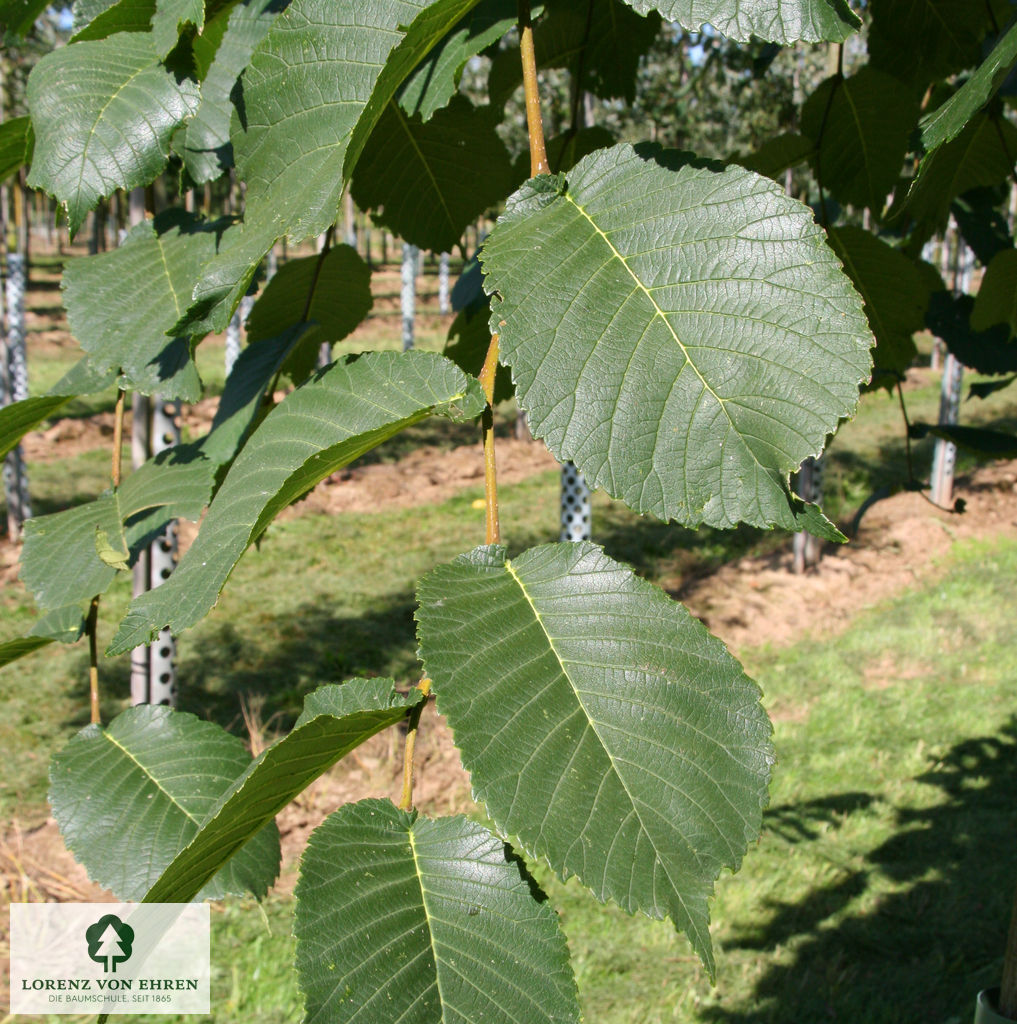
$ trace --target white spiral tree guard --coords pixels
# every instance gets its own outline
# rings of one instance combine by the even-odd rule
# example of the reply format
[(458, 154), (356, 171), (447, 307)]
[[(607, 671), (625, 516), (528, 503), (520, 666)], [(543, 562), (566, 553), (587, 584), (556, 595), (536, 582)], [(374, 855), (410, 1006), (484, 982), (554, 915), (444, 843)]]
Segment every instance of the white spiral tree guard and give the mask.
[[(24, 318), (26, 285), (26, 268), (24, 254), (12, 251), (7, 257), (7, 274), (5, 292), (7, 323), (6, 338), (2, 353), (4, 366), (0, 367), (3, 387), (2, 404), (20, 401), (28, 397), (28, 381)], [(5, 458), (3, 468), (3, 482), (8, 518), (8, 534), (13, 539), (20, 537), (23, 524), (32, 515), (28, 484), (28, 475), (20, 443)]]

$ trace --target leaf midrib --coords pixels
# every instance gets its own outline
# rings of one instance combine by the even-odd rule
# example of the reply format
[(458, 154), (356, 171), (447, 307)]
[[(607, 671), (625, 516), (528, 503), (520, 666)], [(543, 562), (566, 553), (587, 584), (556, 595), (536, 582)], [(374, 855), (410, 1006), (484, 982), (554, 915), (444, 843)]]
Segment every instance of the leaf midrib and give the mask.
[(398, 104), (393, 98), (389, 103), (401, 128), (405, 134), (409, 143), (422, 166), (434, 191), (437, 196), (450, 230), (454, 235), (456, 227), (444, 195), (433, 173), (430, 165), (409, 128), (408, 121)]
[[(638, 821), (642, 832), (646, 837), (654, 851), (654, 858), (666, 875), (676, 899), (681, 903), (691, 928), (695, 929), (695, 918), (686, 903), (678, 884), (673, 877), (641, 815), (639, 805), (630, 790), (596, 724), (587, 711), (577, 689), (570, 676), (539, 611), (510, 560), (506, 558), (504, 566), (526, 600), (560, 668), (562, 675), (572, 689), (579, 707), (607, 758), (616, 777), (624, 790), (630, 806)], [(700, 944), (704, 941), (703, 935), (699, 937)], [(709, 942), (709, 936), (704, 940)]]
[(108, 730), (104, 730), (103, 734), (107, 740), (123, 753), (149, 780), (155, 784), (159, 792), (165, 795), (168, 800), (183, 813), (185, 817), (197, 827), (200, 821), (195, 817), (167, 790), (163, 786), (149, 768), (142, 764), (129, 749), (122, 745)]
[[(583, 716), (589, 724), (612, 769), (622, 786), (646, 838), (651, 837), (639, 811), (639, 806), (601, 735), (596, 724), (586, 709), (579, 691), (568, 672), (549, 631), (537, 606), (523, 584), (511, 561), (505, 558), (505, 568), (515, 583), (534, 615), (534, 619), (541, 630), (564, 678), (576, 696), (576, 700), (583, 712)], [(677, 891), (677, 887), (660, 855), (656, 850), (656, 845), (650, 840), (656, 859), (668, 874), (668, 879)]]
[(442, 990), (441, 975), (439, 968), (440, 961), (436, 945), (430, 910), (427, 903), (426, 894), (420, 863), (417, 852), (414, 830), (415, 821), (406, 828), (410, 851), (413, 859), (415, 876), (420, 890), (420, 904), (424, 912), (434, 971), (435, 983), (438, 992), (439, 1004), (442, 1008), (442, 1019), (444, 1019), (445, 996)]
[(634, 272), (623, 255), (585, 209), (566, 191), (563, 197), (578, 210), (608, 247), (612, 255), (621, 263), (632, 278), (638, 288), (653, 307), (654, 313), (665, 326), (684, 356), (687, 363), (700, 380), (704, 389), (717, 401), (738, 441), (759, 469), (768, 475), (769, 471), (760, 461), (755, 452), (745, 439), (745, 434), (734, 421), (727, 407), (726, 400), (715, 391), (703, 375), (689, 353), (688, 349), (678, 336), (664, 312), (648, 289)]
[(861, 151), (862, 161), (869, 187), (869, 200), (877, 196), (873, 170), (873, 163), (868, 143), (869, 139), (867, 135), (855, 101), (851, 94), (851, 90), (848, 82), (844, 81), (840, 90), (844, 95), (856, 128), (856, 138)]
[(91, 142), (95, 136), (97, 127), (102, 120), (107, 110), (134, 81), (152, 67), (153, 61), (149, 61), (137, 69), (120, 85), (99, 110), (87, 135), (85, 143), (82, 149), (79, 164), (78, 185), (77, 190), (80, 195), (83, 191), (84, 171), (88, 158), (88, 153)]

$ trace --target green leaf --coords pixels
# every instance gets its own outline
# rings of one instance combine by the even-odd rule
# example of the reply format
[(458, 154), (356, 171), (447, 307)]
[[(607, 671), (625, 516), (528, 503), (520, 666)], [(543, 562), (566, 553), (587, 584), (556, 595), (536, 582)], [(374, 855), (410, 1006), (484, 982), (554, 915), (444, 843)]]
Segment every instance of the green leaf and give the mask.
[(500, 332), (502, 360), (511, 367), (517, 395), (533, 430), (562, 462), (574, 461), (592, 487), (602, 487), (638, 511), (685, 523), (733, 526), (737, 521), (799, 529), (798, 509), (788, 501), (787, 478), (856, 405), (859, 382), (868, 377), (872, 341), (860, 301), (806, 207), (786, 197), (774, 182), (736, 167), (721, 170), (654, 147), (620, 146), (588, 156), (564, 179), (536, 178), (514, 195), (482, 250), (486, 290), (501, 297), (492, 303), (491, 330)]
[(411, 117), (394, 101), (389, 104), (366, 145), (354, 173), (350, 191), (358, 208), (373, 212), (373, 220), (406, 241), (429, 251), (449, 252), (457, 246), (465, 228), (504, 197), (512, 186), (512, 163), (507, 149), (497, 134), (489, 108), (476, 108), (464, 96), (459, 96), (425, 122), (417, 115)]
[(987, 267), (998, 252), (1014, 248), (1014, 240), (1005, 212), (999, 208), (1003, 205), (1003, 187), (979, 188), (970, 190), (952, 202), (951, 211), (965, 241), (975, 254), (977, 260)]
[(1012, 433), (981, 428), (953, 425), (936, 425), (917, 423), (913, 427), (916, 436), (931, 435), (953, 443), (976, 454), (996, 459), (1010, 459), (1017, 458), (1017, 437)]
[(811, 139), (799, 133), (784, 133), (774, 137), (766, 142), (756, 151), (744, 157), (732, 158), (732, 162), (736, 162), (747, 169), (776, 180), (781, 175), (789, 169), (800, 165), (814, 155), (815, 146)]
[(106, 39), (65, 46), (42, 58), (29, 76), (27, 98), (37, 142), (28, 183), (54, 195), (67, 209), (71, 233), (76, 233), (89, 210), (118, 189), (128, 190), (151, 182), (167, 165), (170, 137), (183, 120), (195, 113), (198, 102), (197, 84), (175, 76), (159, 63), (150, 36), (139, 33), (120, 33)]
[(89, 356), (92, 370), (98, 373), (121, 369), (121, 386), (164, 397), (195, 401), (201, 396), (201, 383), (191, 355), (190, 338), (166, 336), (187, 306), (195, 281), (199, 279), (202, 267), (214, 254), (222, 222), (206, 222), (181, 210), (168, 210), (152, 220), (135, 225), (121, 246), (111, 251), (68, 262), (62, 284), (71, 331)]
[[(581, 55), (581, 88), (604, 99), (620, 98), (631, 104), (635, 97), (637, 70), (641, 58), (646, 54), (660, 30), (660, 19), (656, 14), (646, 17), (639, 16), (622, 0), (558, 0), (554, 0), (533, 30), (536, 62), (540, 69), (563, 68), (575, 74), (579, 68)], [(518, 47), (499, 51), (493, 59), (488, 85), (492, 105), (502, 107), (522, 82), (522, 67)]]
[(867, 318), (876, 342), (874, 354), (875, 376), (890, 375), (883, 380), (899, 379), (918, 353), (912, 335), (924, 329), (930, 294), (929, 282), (912, 260), (870, 232), (860, 228), (846, 226), (829, 230), (829, 241), (862, 298)]
[(187, 124), (180, 149), (189, 176), (196, 185), (214, 179), (234, 165), (233, 151), (230, 139), (230, 125), (234, 110), (232, 94), (242, 72), (248, 65), (254, 50), (264, 38), (279, 12), (279, 0), (253, 0), (236, 5), (230, 13), (226, 31), (202, 82), (200, 103), (194, 116)]
[(882, 212), (888, 195), (897, 183), (911, 134), (918, 120), (918, 102), (890, 76), (866, 66), (849, 78), (835, 76), (824, 81), (809, 98), (802, 108), (802, 130), (818, 146), (812, 157), (812, 165), (823, 185), (841, 202), (870, 208), (877, 216)]
[(0, 0), (0, 30), (19, 36), (27, 35), (31, 30), (37, 18), (43, 14), (48, 5), (48, 0)]
[(1017, 343), (1011, 339), (1009, 329), (1002, 323), (982, 332), (972, 329), (971, 320), (975, 300), (969, 295), (953, 296), (944, 290), (932, 295), (926, 320), (929, 330), (941, 339), (962, 364), (984, 374), (1003, 374), (1017, 371)]
[(997, 380), (977, 382), (970, 385), (969, 392), (969, 398), (976, 397), (980, 399), (988, 398), (992, 394), (1010, 387), (1017, 379), (1017, 374), (1009, 377)]
[(34, 143), (34, 137), (30, 119), (26, 116), (11, 119), (0, 124), (0, 181), (4, 180), (27, 164), (31, 159)]
[(100, 40), (121, 32), (149, 32), (156, 5), (154, 0), (75, 0), (73, 7), (74, 16), (73, 23), (74, 35), (71, 42)]
[(352, 679), (341, 685), (322, 685), (306, 698), (303, 711), (289, 734), (265, 750), (228, 788), (206, 814), (197, 833), (168, 866), (144, 898), (146, 902), (190, 902), (222, 865), (299, 793), (344, 756), (376, 733), (404, 719), (411, 708), (424, 698), (419, 689), (406, 696), (395, 691), (392, 679)]
[(81, 636), (84, 629), (84, 618), (86, 606), (82, 603), (76, 603), (51, 610), (37, 620), (27, 635), (44, 637), (68, 644), (74, 644)]
[(996, 254), (986, 269), (976, 298), (971, 316), (971, 326), (977, 331), (986, 330), (1001, 322), (1009, 327), (1011, 335), (1017, 334), (1017, 249), (1009, 249)]
[(685, 29), (698, 33), (706, 24), (732, 39), (747, 43), (753, 36), (763, 40), (785, 44), (797, 41), (816, 42), (826, 41), (841, 42), (858, 29), (861, 23), (844, 0), (625, 0), (641, 14), (656, 9), (668, 21), (677, 22)]
[(209, 432), (197, 445), (202, 455), (211, 462), (216, 473), (233, 459), (253, 428), (260, 413), (263, 396), (273, 380), (302, 338), (305, 328), (300, 325), (271, 338), (250, 340), (239, 356), (228, 378)]
[(970, 120), (993, 96), (1017, 61), (1017, 20), (1015, 20), (974, 74), (948, 100), (932, 113), (923, 118), (921, 125), (921, 141), (925, 149), (930, 152), (956, 137)]
[(53, 642), (52, 638), (33, 636), (29, 636), (14, 639), (0, 643), (0, 668), (30, 654), (43, 647), (47, 646)]
[(448, 719), (477, 797), (503, 833), (518, 836), (530, 854), (545, 857), (562, 878), (574, 874), (602, 900), (612, 899), (628, 911), (669, 918), (687, 935), (712, 976), (714, 971), (707, 902), (722, 866), (737, 869), (748, 843), (758, 835), (774, 752), (758, 689), (718, 640), (676, 602), (589, 543), (544, 545), (510, 560), (500, 547), (479, 548), (430, 573), (418, 584), (418, 639), (425, 670), (433, 682), (439, 711)]
[(871, 0), (869, 7), (871, 14), (868, 44), (871, 65), (897, 78), (923, 87), (928, 82), (976, 65), (981, 57), (980, 42), (988, 26), (986, 5), (965, 0)]
[(940, 146), (923, 160), (906, 199), (905, 212), (923, 224), (925, 237), (945, 229), (953, 199), (979, 186), (993, 186), (1007, 179), (1013, 168), (1012, 154), (1017, 153), (1017, 129), (1007, 119), (982, 112), (974, 117), (956, 138)]
[(49, 395), (26, 399), (0, 408), (0, 460), (16, 447), (24, 435), (52, 416), (71, 399), (71, 395)]
[[(96, 883), (112, 890), (121, 901), (141, 899), (179, 852), (190, 842), (207, 813), (249, 765), (251, 758), (240, 739), (192, 715), (156, 705), (138, 705), (123, 712), (105, 728), (94, 724), (84, 728), (52, 759), (50, 771), (50, 804), (66, 844)], [(279, 834), (271, 822), (237, 853), (201, 892), (198, 898), (219, 898), (227, 893), (251, 892), (262, 898), (278, 873), (280, 858)]]
[(212, 471), (203, 464), (192, 464), (199, 455), (186, 450), (183, 454), (172, 448), (146, 464), (126, 479), (118, 492), (108, 492), (93, 501), (49, 515), (34, 517), (25, 523), (21, 576), (40, 608), (48, 610), (83, 601), (106, 591), (115, 578), (121, 559), (100, 556), (101, 537), (114, 538), (121, 551), (125, 541), (133, 556), (152, 539), (151, 534), (175, 518), (198, 519), (210, 488)]
[(458, 88), (462, 71), (468, 60), (499, 40), (517, 24), (518, 6), (515, 0), (480, 0), (476, 7), (449, 31), (406, 80), (398, 95), (399, 105), (410, 115), (418, 114), (425, 121), (446, 105)]
[(580, 1021), (580, 1012), (565, 939), (555, 915), (522, 864), (499, 838), (464, 817), (428, 819), (381, 800), (366, 800), (346, 806), (328, 817), (309, 839), (296, 890), (296, 966), (309, 1022), (369, 1020), (374, 1024), (425, 1024), (484, 1021), (499, 1024)]
[(210, 611), (236, 562), (281, 510), (301, 497), (318, 482), (409, 425), (433, 414), (471, 418), (485, 406), (479, 385), (437, 354), (376, 352), (338, 361), (289, 395), (264, 419), (232, 466), (207, 513), (197, 538), (168, 582), (134, 601), (108, 651), (119, 654), (151, 639), (166, 625), (179, 634)]
[(40, 617), (26, 636), (14, 639), (0, 644), (0, 668), (55, 641), (67, 644), (75, 643), (81, 637), (84, 627), (84, 621), (81, 605), (70, 605), (65, 607), (56, 609)]
[(40, 609), (50, 610), (88, 599), (106, 591), (115, 577), (117, 571), (101, 560), (96, 551), (96, 532), (101, 529), (107, 536), (117, 536), (122, 530), (121, 510), (113, 494), (108, 493), (89, 503), (47, 515), (33, 517), (25, 522), (21, 577)]
[(189, 26), (198, 32), (203, 31), (205, 18), (204, 0), (156, 0), (156, 9), (151, 25), (152, 36), (158, 55), (164, 59), (177, 45), (181, 32)]
[(94, 394), (113, 387), (119, 374), (114, 370), (96, 371), (86, 355), (72, 366), (51, 389), (47, 397), (57, 397), (80, 396)]
[(298, 384), (315, 370), (320, 344), (337, 342), (348, 336), (367, 315), (373, 303), (370, 287), (370, 271), (363, 259), (348, 245), (333, 246), (324, 257), (318, 255), (287, 261), (269, 282), (253, 307), (247, 322), (248, 344), (281, 334), (292, 326), (306, 321), (314, 324), (303, 332), (299, 345), (284, 368)]
[(295, 241), (321, 233), (336, 221), (341, 194), (369, 136), (400, 85), (430, 49), (476, 5), (479, 0), (382, 0), (365, 6), (340, 4), (327, 0), (294, 0), (274, 23), (256, 50), (242, 80), (243, 103), (233, 124), (232, 136), (238, 175), (247, 182), (245, 223), (224, 236), (220, 254), (206, 269), (185, 322), (188, 334), (224, 329), (262, 257), (280, 236), (287, 234)]
[[(203, 90), (207, 76), (224, 39), (230, 17), (238, 7), (257, 7), (261, 0), (225, 0), (216, 11), (206, 8), (205, 14), (206, 22), (202, 32), (189, 38), (189, 50), (193, 65), (194, 76), (202, 83)], [(238, 77), (241, 69), (237, 70)]]

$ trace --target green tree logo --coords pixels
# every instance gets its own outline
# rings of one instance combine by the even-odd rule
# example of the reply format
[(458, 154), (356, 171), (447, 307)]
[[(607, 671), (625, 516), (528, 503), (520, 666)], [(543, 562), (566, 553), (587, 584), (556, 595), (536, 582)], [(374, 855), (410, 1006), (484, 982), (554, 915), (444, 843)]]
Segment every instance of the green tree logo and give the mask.
[(87, 929), (85, 935), (88, 946), (88, 954), (92, 960), (103, 964), (104, 972), (115, 973), (117, 964), (127, 961), (131, 957), (134, 930), (114, 914), (106, 914)]

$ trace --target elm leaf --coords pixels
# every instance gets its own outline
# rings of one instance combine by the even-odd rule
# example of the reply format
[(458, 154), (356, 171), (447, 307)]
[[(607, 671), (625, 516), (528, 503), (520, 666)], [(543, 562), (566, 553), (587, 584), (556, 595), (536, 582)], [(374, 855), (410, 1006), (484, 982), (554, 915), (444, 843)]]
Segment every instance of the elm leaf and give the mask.
[(830, 230), (830, 243), (862, 297), (871, 329), (876, 340), (875, 359), (876, 377), (884, 373), (884, 382), (900, 378), (918, 353), (912, 336), (923, 329), (930, 296), (929, 282), (915, 263), (904, 254), (870, 232), (850, 225)]
[(76, 233), (90, 209), (118, 189), (128, 190), (151, 182), (166, 168), (171, 135), (198, 107), (197, 83), (178, 77), (161, 64), (150, 35), (137, 32), (121, 32), (108, 38), (64, 46), (42, 58), (32, 71), (28, 81), (27, 98), (36, 140), (28, 184), (53, 194), (67, 209), (71, 234)]
[(0, 124), (0, 180), (1, 182), (30, 161), (34, 145), (34, 136), (30, 120), (27, 116), (10, 119)]
[(19, 443), (22, 437), (59, 411), (74, 396), (67, 394), (58, 394), (33, 397), (14, 403), (0, 407), (0, 460)]
[(481, 251), (486, 290), (493, 295), (490, 329), (501, 334), (501, 360), (511, 367), (518, 397), (535, 435), (543, 438), (560, 462), (574, 461), (589, 482), (642, 512), (692, 525), (732, 526), (739, 521), (798, 530), (811, 521), (788, 496), (788, 477), (853, 410), (869, 370), (872, 339), (859, 298), (805, 206), (786, 196), (774, 182), (738, 167), (721, 168), (656, 148), (621, 145), (589, 155), (564, 177), (538, 176), (515, 193)]
[(931, 151), (956, 137), (975, 114), (988, 102), (1017, 63), (1017, 18), (998, 41), (992, 51), (975, 72), (945, 103), (923, 119), (921, 126), (921, 141), (926, 150)]
[(844, 0), (625, 0), (639, 13), (657, 10), (668, 21), (677, 22), (690, 31), (697, 32), (707, 25), (734, 40), (748, 42), (753, 36), (766, 41), (787, 44), (797, 41), (814, 42), (826, 41), (841, 42), (858, 29), (861, 23)]
[(770, 723), (759, 702), (760, 692), (722, 645), (679, 604), (589, 543), (545, 545), (508, 560), (504, 547), (479, 548), (430, 573), (418, 584), (418, 641), (425, 668), (470, 776), (476, 796), (502, 832), (517, 837), (531, 854), (544, 857), (563, 878), (574, 874), (602, 900), (612, 899), (628, 911), (674, 920), (713, 974), (707, 900), (722, 866), (737, 869), (748, 843), (758, 835), (773, 755)]
[[(252, 761), (241, 740), (213, 723), (160, 705), (140, 705), (124, 711), (106, 726), (91, 725), (80, 731), (52, 760), (50, 802), (64, 840), (94, 881), (113, 891), (119, 900), (141, 899), (166, 867), (195, 834), (206, 813)], [(218, 898), (226, 893), (252, 892), (262, 897), (277, 876), (280, 860), (279, 834), (272, 822), (228, 862), (202, 891), (201, 898)]]
[(419, 115), (410, 116), (394, 101), (390, 102), (366, 145), (355, 170), (350, 192), (360, 209), (373, 212), (373, 220), (407, 242), (435, 252), (450, 252), (461, 240), (465, 228), (504, 197), (512, 185), (512, 165), (508, 151), (497, 134), (489, 109), (475, 107), (463, 96), (456, 96), (448, 105), (424, 122)]
[(580, 1012), (565, 939), (556, 916), (521, 863), (498, 837), (464, 817), (428, 819), (378, 799), (348, 804), (327, 818), (310, 837), (296, 891), (297, 973), (305, 998), (307, 1024), (369, 1020), (374, 1024), (462, 1024), (481, 1020), (493, 1024), (544, 1024), (580, 1021)]
[(802, 131), (816, 144), (810, 160), (824, 186), (841, 202), (867, 207), (879, 217), (899, 177), (911, 134), (918, 120), (918, 101), (888, 74), (864, 66), (858, 73), (847, 78), (835, 76), (824, 81), (809, 98), (802, 108)]
[(971, 327), (978, 332), (1002, 323), (1008, 326), (1011, 336), (1017, 335), (1017, 249), (1008, 249), (996, 254), (986, 268), (971, 314)]
[(134, 227), (117, 249), (68, 262), (61, 284), (72, 332), (89, 357), (90, 368), (97, 373), (121, 370), (120, 386), (163, 397), (195, 401), (201, 396), (201, 383), (191, 355), (190, 338), (167, 335), (187, 305), (203, 265), (214, 255), (222, 223), (206, 221), (180, 210), (169, 210)]
[(428, 51), (480, 1), (472, 0), (382, 0), (365, 5), (337, 3), (332, 0), (294, 0), (276, 19), (255, 51), (241, 81), (241, 100), (232, 124), (231, 136), (238, 176), (247, 182), (245, 223), (225, 236), (219, 256), (209, 264), (187, 317), (187, 334), (223, 329), (247, 287), (258, 263), (277, 238), (287, 235), (295, 241), (322, 233), (337, 220), (340, 197), (368, 138), (391, 99)]
[(226, 30), (202, 81), (200, 102), (194, 116), (187, 123), (182, 142), (176, 143), (191, 179), (197, 185), (214, 179), (233, 165), (233, 151), (230, 136), (231, 119), (234, 113), (232, 94), (257, 45), (262, 41), (279, 12), (279, 0), (255, 0), (237, 4), (229, 14)]

